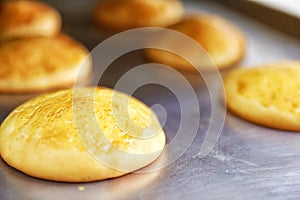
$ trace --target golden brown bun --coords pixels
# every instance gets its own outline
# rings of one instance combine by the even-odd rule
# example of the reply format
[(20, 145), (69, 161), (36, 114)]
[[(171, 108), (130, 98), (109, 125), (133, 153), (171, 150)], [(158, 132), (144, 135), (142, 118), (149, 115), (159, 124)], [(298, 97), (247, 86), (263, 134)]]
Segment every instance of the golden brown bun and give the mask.
[[(179, 23), (169, 28), (176, 31), (177, 31), (186, 35), (193, 39), (201, 45), (208, 54), (217, 67), (221, 69), (232, 66), (238, 62), (243, 58), (245, 50), (245, 38), (242, 32), (234, 25), (222, 18), (221, 17), (209, 14), (196, 14), (187, 17)], [(179, 50), (177, 52), (183, 51), (189, 53), (194, 63), (202, 69), (211, 70), (211, 60), (205, 55), (201, 55), (192, 52), (191, 47), (186, 42), (175, 40), (170, 34), (166, 33), (159, 36), (151, 42), (158, 43), (167, 47), (172, 47)], [(162, 50), (152, 49), (145, 49), (145, 55), (149, 60), (171, 66), (177, 69), (182, 70), (192, 71), (193, 67), (187, 61), (176, 55)]]
[[(51, 90), (61, 88), (65, 88), (71, 86), (78, 77), (84, 80), (90, 74), (91, 68), (90, 62), (85, 62), (88, 58), (88, 51), (80, 44), (68, 36), (63, 34), (62, 34), (52, 38), (31, 38), (9, 41), (0, 45), (0, 93), (24, 93), (39, 92), (47, 90)], [(80, 69), (81, 71), (79, 76)]]
[(60, 32), (61, 24), (61, 19), (60, 15), (57, 10), (44, 3), (37, 1), (22, 1), (8, 1), (0, 4), (0, 40), (6, 40), (18, 38), (31, 37), (50, 37), (55, 35)]
[(179, 0), (105, 0), (100, 2), (96, 6), (93, 12), (93, 17), (96, 23), (102, 28), (114, 31), (120, 31), (140, 27), (148, 27), (152, 26), (157, 27), (164, 27), (169, 26), (178, 22), (182, 18), (183, 14), (183, 6)]
[[(31, 176), (49, 180), (68, 182), (84, 182), (100, 180), (120, 176), (146, 166), (155, 160), (163, 150), (165, 143), (165, 135), (155, 114), (145, 105), (136, 99), (125, 94), (106, 88), (77, 88), (75, 93), (70, 89), (41, 96), (27, 102), (18, 107), (5, 119), (0, 128), (0, 152), (3, 159), (11, 166)], [(107, 159), (103, 163), (96, 160), (94, 156), (101, 156)], [(146, 137), (142, 137), (148, 130), (153, 132)], [(141, 155), (141, 157), (129, 157), (133, 154)], [(128, 152), (124, 155), (118, 151)], [(95, 116), (96, 124), (92, 124)], [(133, 129), (133, 125), (141, 129)], [(126, 165), (126, 169), (121, 168)], [(128, 107), (125, 103), (129, 102)]]
[(300, 100), (299, 96), (300, 86), (300, 62), (292, 61), (288, 61), (261, 66), (254, 68), (247, 68), (237, 69), (231, 72), (226, 76), (224, 81), (227, 99), (227, 105), (230, 110), (239, 116), (251, 122), (270, 127), (280, 129), (294, 131), (300, 131)]

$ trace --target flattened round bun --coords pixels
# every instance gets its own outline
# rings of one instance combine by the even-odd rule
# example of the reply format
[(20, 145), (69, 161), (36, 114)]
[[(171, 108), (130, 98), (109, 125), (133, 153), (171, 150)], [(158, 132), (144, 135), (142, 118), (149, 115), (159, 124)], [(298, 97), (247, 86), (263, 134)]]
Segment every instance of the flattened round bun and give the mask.
[[(221, 69), (232, 66), (237, 63), (243, 58), (245, 50), (245, 37), (239, 28), (219, 16), (204, 13), (202, 14), (196, 14), (188, 16), (176, 25), (169, 27), (171, 29), (177, 31), (186, 35), (193, 39), (201, 45), (208, 54), (217, 67)], [(159, 36), (151, 42), (156, 42), (162, 44), (166, 47), (172, 47), (180, 51), (189, 52), (195, 64), (203, 69), (210, 70), (211, 61), (205, 56), (196, 54), (191, 52), (191, 48), (185, 42), (174, 39), (167, 33), (166, 33)], [(145, 49), (145, 55), (149, 60), (167, 65), (182, 70), (193, 70), (193, 68), (189, 62), (174, 54), (162, 50), (152, 49)]]
[(93, 16), (96, 23), (101, 27), (105, 29), (115, 31), (119, 31), (126, 30), (139, 27), (148, 27), (152, 26), (157, 27), (164, 27), (169, 26), (178, 22), (182, 18), (184, 11), (183, 6), (179, 0), (104, 0), (99, 2), (96, 6), (93, 12)]
[(80, 44), (68, 36), (63, 34), (50, 38), (30, 38), (10, 41), (0, 44), (0, 93), (26, 93), (39, 92), (47, 90), (52, 90), (60, 88), (65, 88), (71, 86), (78, 77), (83, 80), (87, 78), (91, 70), (91, 65), (88, 61), (88, 51)]
[(224, 80), (227, 99), (227, 105), (230, 110), (239, 116), (251, 122), (273, 128), (292, 131), (300, 131), (300, 100), (299, 96), (300, 86), (300, 62), (292, 61), (283, 62), (261, 66), (254, 68), (243, 68), (234, 70), (227, 75)]
[[(68, 182), (86, 182), (100, 180), (120, 176), (143, 167), (154, 161), (161, 153), (165, 144), (165, 135), (155, 114), (145, 105), (136, 99), (125, 94), (106, 88), (78, 88), (74, 90), (64, 90), (38, 97), (23, 104), (14, 110), (3, 122), (0, 129), (0, 152), (3, 159), (11, 166), (31, 176), (49, 180)], [(140, 131), (135, 132), (134, 126), (141, 128), (143, 134), (151, 129), (152, 133), (141, 139)], [(141, 157), (130, 157), (129, 154), (139, 155)], [(105, 158), (99, 161), (95, 158)], [(126, 166), (125, 170), (120, 166)]]
[(37, 1), (30, 0), (26, 1), (24, 0), (19, 1), (10, 1), (4, 2), (0, 4), (0, 40), (5, 40), (18, 38), (31, 37), (50, 37), (55, 35), (60, 32), (61, 26), (61, 18), (59, 13), (55, 9), (44, 3)]

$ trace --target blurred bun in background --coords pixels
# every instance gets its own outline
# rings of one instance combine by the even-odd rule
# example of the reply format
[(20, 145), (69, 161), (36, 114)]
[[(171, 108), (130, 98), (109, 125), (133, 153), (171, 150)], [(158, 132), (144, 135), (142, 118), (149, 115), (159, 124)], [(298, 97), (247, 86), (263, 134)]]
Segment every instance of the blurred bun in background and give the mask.
[(50, 37), (55, 35), (60, 32), (61, 26), (61, 17), (57, 10), (49, 5), (38, 1), (28, 1), (23, 0), (19, 1), (7, 1), (0, 4), (0, 40), (6, 40), (19, 38), (30, 37)]
[[(172, 30), (177, 31), (189, 37), (199, 44), (208, 54), (204, 53), (200, 56), (197, 52), (193, 52), (192, 48), (185, 41), (180, 41), (168, 32), (164, 32), (150, 42), (158, 43), (168, 49), (177, 49), (177, 52), (183, 51), (188, 53), (196, 65), (202, 69), (208, 70), (215, 69), (211, 67), (212, 63), (216, 65), (218, 69), (221, 69), (233, 66), (243, 59), (245, 52), (245, 47), (246, 39), (242, 31), (235, 25), (219, 16), (206, 13), (198, 13), (186, 17), (178, 23), (168, 28)], [(149, 60), (171, 66), (177, 69), (188, 71), (194, 70), (193, 66), (187, 61), (179, 56), (167, 51), (155, 49), (145, 49), (145, 55)]]
[(166, 27), (174, 24), (178, 22), (182, 18), (184, 13), (184, 9), (182, 3), (178, 0), (103, 0), (98, 3), (95, 7), (93, 11), (93, 16), (95, 23), (103, 29), (116, 32), (140, 27)]

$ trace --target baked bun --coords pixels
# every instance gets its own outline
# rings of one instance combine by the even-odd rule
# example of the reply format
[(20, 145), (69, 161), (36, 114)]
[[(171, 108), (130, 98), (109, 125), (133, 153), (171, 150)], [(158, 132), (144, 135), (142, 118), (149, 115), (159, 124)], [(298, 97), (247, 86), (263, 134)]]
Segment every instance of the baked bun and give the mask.
[(179, 0), (103, 0), (98, 3), (95, 8), (93, 12), (93, 17), (96, 23), (101, 27), (108, 30), (115, 31), (121, 31), (139, 27), (164, 27), (169, 26), (178, 22), (182, 17), (184, 12), (182, 4)]
[(3, 159), (11, 166), (31, 176), (49, 180), (67, 182), (86, 182), (100, 180), (120, 176), (146, 166), (155, 160), (163, 150), (165, 143), (165, 135), (157, 118), (153, 111), (136, 99), (125, 94), (106, 88), (77, 88), (60, 91), (35, 98), (23, 104), (14, 110), (3, 122), (0, 129), (0, 152)]
[[(158, 36), (151, 42), (159, 44), (167, 48), (177, 49), (177, 52), (188, 52), (193, 63), (202, 69), (210, 70), (212, 65), (211, 61), (220, 69), (232, 66), (237, 63), (243, 58), (245, 50), (245, 38), (241, 31), (234, 25), (222, 18), (221, 17), (209, 14), (195, 14), (187, 17), (177, 24), (168, 28), (172, 29), (188, 36), (200, 44), (208, 54), (212, 60), (204, 53), (200, 56), (198, 52), (193, 52), (189, 43), (179, 40), (168, 32), (164, 32)], [(145, 49), (145, 55), (149, 60), (167, 65), (183, 71), (189, 71), (194, 70), (191, 64), (184, 59), (172, 53), (156, 49)]]
[(6, 40), (18, 38), (31, 37), (50, 37), (55, 35), (60, 32), (61, 26), (61, 17), (57, 10), (44, 3), (37, 1), (28, 0), (28, 1), (23, 0), (19, 1), (10, 1), (4, 2), (0, 4), (0, 40)]
[(0, 93), (29, 93), (68, 87), (72, 85), (77, 78), (81, 80), (87, 79), (91, 71), (91, 65), (88, 59), (88, 51), (80, 44), (68, 36), (63, 34), (62, 34), (52, 38), (31, 38), (9, 41), (0, 45)]
[(224, 81), (227, 99), (227, 106), (232, 112), (245, 119), (251, 122), (273, 128), (292, 131), (300, 131), (300, 100), (299, 96), (300, 86), (300, 62), (291, 61), (265, 65), (254, 68), (247, 68), (237, 69), (231, 72), (226, 76)]

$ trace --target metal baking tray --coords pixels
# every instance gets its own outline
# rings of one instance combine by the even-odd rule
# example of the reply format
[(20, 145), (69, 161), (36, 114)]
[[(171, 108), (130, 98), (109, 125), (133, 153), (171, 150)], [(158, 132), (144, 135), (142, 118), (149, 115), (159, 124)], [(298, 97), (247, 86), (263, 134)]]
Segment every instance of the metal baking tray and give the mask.
[[(199, 75), (184, 75), (186, 79), (191, 83), (197, 97), (200, 108), (200, 115), (197, 135), (183, 152), (181, 156), (169, 165), (159, 170), (150, 173), (132, 173), (119, 178), (89, 183), (81, 183), (75, 184), (46, 181), (30, 177), (8, 166), (0, 158), (0, 200), (34, 200), (71, 199), (75, 200), (130, 199), (206, 199), (214, 200), (233, 199), (277, 199), (300, 199), (300, 134), (292, 132), (278, 131), (249, 123), (227, 112), (224, 126), (221, 134), (213, 149), (204, 157), (199, 154), (202, 145), (206, 140), (207, 131), (210, 124), (214, 106), (222, 110), (222, 102), (219, 98), (212, 101), (207, 88), (212, 87), (217, 91), (219, 85), (207, 86)], [(261, 23), (242, 15), (239, 11), (223, 5), (216, 1), (188, 1), (183, 1), (188, 12), (209, 12), (217, 14), (233, 22), (243, 29), (247, 37), (247, 54), (241, 65), (245, 67), (281, 60), (292, 59), (300, 59), (300, 44), (298, 40)], [(95, 28), (90, 18), (90, 11), (95, 2), (81, 0), (71, 1), (54, 1), (48, 0), (48, 2), (59, 9), (63, 16), (63, 31), (71, 35), (83, 43), (91, 50), (107, 37)], [(155, 85), (148, 85), (137, 90), (133, 95), (150, 105), (156, 105), (156, 111), (160, 119), (167, 116), (164, 128), (169, 143), (175, 138), (180, 122), (180, 105), (175, 96), (166, 88)], [(120, 76), (133, 67), (147, 62), (142, 56), (140, 51), (133, 51), (117, 59), (101, 79), (100, 84), (112, 88)], [(11, 108), (1, 106), (0, 111), (0, 122), (4, 119)], [(171, 81), (176, 85), (177, 80), (167, 74), (158, 74), (165, 80)], [(199, 114), (191, 112), (184, 120), (189, 121)], [(191, 108), (190, 96), (186, 95), (184, 99)], [(95, 73), (102, 66), (95, 66)], [(210, 81), (214, 76), (207, 75)], [(179, 92), (185, 93), (179, 88)], [(187, 136), (191, 133), (187, 132)], [(166, 152), (164, 156), (168, 156)]]

